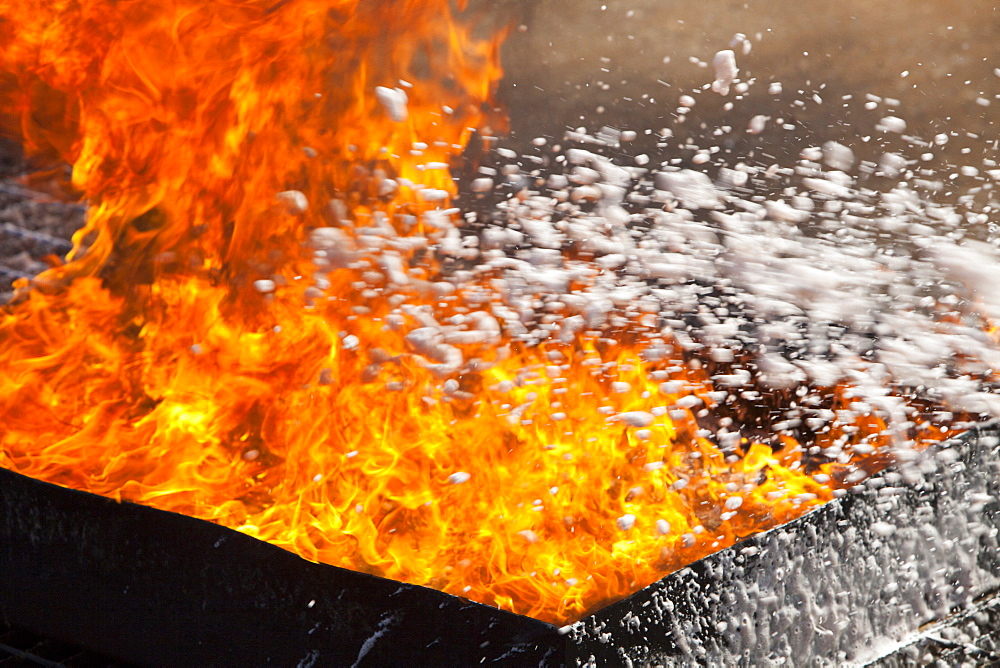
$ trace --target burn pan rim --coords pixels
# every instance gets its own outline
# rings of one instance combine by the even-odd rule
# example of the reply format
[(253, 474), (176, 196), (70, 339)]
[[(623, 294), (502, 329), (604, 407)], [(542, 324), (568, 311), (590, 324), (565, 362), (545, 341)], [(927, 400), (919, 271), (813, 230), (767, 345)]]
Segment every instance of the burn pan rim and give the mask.
[[(563, 627), (427, 588), (309, 561), (289, 551), (211, 522), (42, 482), (12, 471), (0, 468), (0, 615), (7, 623), (111, 656), (150, 665), (196, 661), (205, 665), (227, 665), (238, 661), (292, 663), (333, 660), (346, 665), (400, 665), (414, 661), (444, 665), (516, 661), (558, 666), (602, 655), (601, 636), (612, 626), (615, 643), (606, 659), (626, 658), (620, 651), (632, 646), (634, 656), (697, 658), (684, 636), (691, 620), (717, 611), (683, 607), (683, 588), (693, 582), (709, 583), (726, 579), (724, 568), (752, 569), (755, 556), (746, 554), (794, 532), (816, 535), (823, 522), (839, 522), (878, 488), (867, 482), (783, 525), (755, 535), (668, 575), (647, 587)], [(979, 425), (922, 453), (919, 461), (936, 461), (942, 451), (957, 453), (955, 459), (975, 468), (983, 434), (997, 434), (996, 421)], [(661, 592), (674, 592), (677, 603), (662, 626), (650, 626), (659, 636), (629, 632), (627, 620), (639, 618)], [(264, 613), (291, 621), (278, 654), (253, 629)], [(164, 566), (182, 570), (195, 581), (166, 593), (147, 576)], [(143, 629), (165, 615), (174, 619), (179, 630), (156, 640)], [(221, 615), (226, 621), (215, 629), (186, 619), (199, 606), (203, 616)], [(95, 584), (82, 585), (81, 572), (102, 577), (122, 591), (94, 590)], [(74, 594), (75, 617), (56, 609), (75, 586), (84, 590)], [(725, 646), (724, 634), (700, 630), (702, 642)], [(167, 537), (143, 535), (153, 523), (170, 527)], [(122, 624), (108, 613), (128, 609), (137, 622)], [(241, 597), (248, 609), (235, 611), (219, 602)], [(241, 627), (246, 640), (236, 648), (230, 637), (233, 627)], [(890, 468), (868, 480), (884, 479), (894, 471)], [(926, 496), (924, 488), (915, 484), (911, 494)], [(216, 589), (206, 596), (206, 582)], [(48, 589), (44, 578), (56, 581)]]

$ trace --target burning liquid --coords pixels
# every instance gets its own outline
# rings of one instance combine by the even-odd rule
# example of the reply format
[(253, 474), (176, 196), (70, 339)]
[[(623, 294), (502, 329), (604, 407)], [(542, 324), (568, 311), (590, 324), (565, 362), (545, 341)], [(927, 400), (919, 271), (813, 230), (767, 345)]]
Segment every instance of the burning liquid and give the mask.
[[(531, 344), (511, 336), (508, 311), (487, 269), (457, 282), (435, 262), (444, 251), (462, 256), (461, 211), (448, 207), (455, 190), (448, 169), (484, 118), (499, 76), (498, 38), (479, 40), (438, 1), (367, 3), (348, 1), (112, 3), (96, 0), (82, 4), (7, 2), (0, 41), (4, 109), (28, 148), (67, 159), (90, 213), (67, 264), (38, 277), (35, 288), (0, 315), (0, 465), (43, 480), (214, 521), (323, 562), (432, 587), (552, 622), (572, 620), (752, 533), (792, 519), (873, 471), (888, 445), (887, 424), (873, 413), (840, 420), (815, 434), (809, 446), (847, 453), (842, 462), (813, 459), (787, 429), (777, 436), (748, 429), (760, 393), (725, 389), (734, 361), (702, 362), (652, 318), (626, 322), (615, 332), (568, 327), (563, 313), (540, 323), (561, 326), (560, 335)], [(851, 403), (851, 389), (841, 385), (794, 396), (836, 413)], [(923, 421), (910, 428), (917, 441), (948, 435)]]

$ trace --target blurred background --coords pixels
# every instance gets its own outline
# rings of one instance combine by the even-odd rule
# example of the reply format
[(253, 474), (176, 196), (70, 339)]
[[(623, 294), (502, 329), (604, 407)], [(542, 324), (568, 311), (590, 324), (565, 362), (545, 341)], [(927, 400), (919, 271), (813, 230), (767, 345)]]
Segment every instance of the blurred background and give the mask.
[[(512, 5), (518, 23), (506, 42), (503, 59), (507, 75), (500, 97), (510, 113), (510, 142), (526, 142), (536, 136), (560, 137), (567, 128), (582, 126), (594, 131), (604, 125), (640, 131), (679, 126), (698, 136), (701, 122), (711, 129), (731, 125), (732, 131), (719, 136), (720, 142), (743, 153), (756, 149), (774, 154), (794, 149), (804, 142), (819, 144), (830, 139), (848, 144), (864, 158), (864, 136), (871, 135), (880, 118), (890, 114), (905, 119), (908, 134), (931, 138), (940, 133), (953, 133), (946, 145), (935, 150), (934, 160), (965, 164), (995, 147), (1000, 112), (1000, 4), (983, 0), (900, 3), (888, 0), (768, 2), (628, 0), (543, 0)], [(713, 81), (712, 57), (718, 50), (733, 48), (742, 81), (752, 83), (740, 100), (735, 90), (725, 97), (703, 89)], [(770, 116), (763, 132), (751, 136), (744, 131), (753, 115)], [(697, 102), (678, 124), (680, 96), (691, 95)], [(776, 119), (796, 125), (794, 130), (782, 129)], [(737, 33), (746, 35), (747, 43), (732, 42)]]

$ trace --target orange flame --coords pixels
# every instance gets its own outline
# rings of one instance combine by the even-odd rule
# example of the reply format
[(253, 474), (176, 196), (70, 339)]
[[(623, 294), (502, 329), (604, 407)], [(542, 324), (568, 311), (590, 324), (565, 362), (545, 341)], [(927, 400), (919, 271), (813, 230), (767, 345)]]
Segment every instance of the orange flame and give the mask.
[[(454, 217), (444, 194), (455, 192), (446, 166), (482, 123), (499, 76), (500, 35), (479, 40), (443, 0), (364, 3), (357, 0), (82, 2), (0, 1), (0, 64), (4, 107), (27, 148), (67, 159), (90, 211), (66, 265), (46, 272), (0, 318), (0, 465), (50, 482), (215, 521), (319, 561), (436, 588), (552, 622), (574, 620), (746, 535), (781, 523), (830, 498), (848, 469), (835, 463), (805, 472), (802, 446), (786, 435), (776, 447), (744, 436), (725, 453), (700, 429), (698, 412), (719, 408), (707, 373), (681, 358), (644, 362), (637, 344), (585, 337), (569, 342), (519, 348), (488, 327), (489, 309), (428, 280), (435, 270), (414, 261), (424, 239), (435, 236), (423, 213)], [(816, 439), (882, 452), (884, 424), (874, 417), (838, 425)], [(426, 312), (455, 324), (448, 342), (415, 332)], [(365, 249), (365, 227), (384, 231), (375, 244), (398, 262), (380, 266)], [(826, 393), (833, 409), (846, 398), (841, 388)]]

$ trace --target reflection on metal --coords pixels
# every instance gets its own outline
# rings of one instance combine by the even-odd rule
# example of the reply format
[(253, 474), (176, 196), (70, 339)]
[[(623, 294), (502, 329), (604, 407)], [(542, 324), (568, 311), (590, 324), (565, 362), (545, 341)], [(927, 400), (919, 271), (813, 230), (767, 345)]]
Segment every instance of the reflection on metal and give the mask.
[(1000, 665), (1000, 592), (994, 592), (971, 606), (944, 619), (926, 626), (903, 647), (869, 664), (873, 668), (904, 668), (915, 665), (931, 665), (934, 661), (943, 662), (936, 665)]

